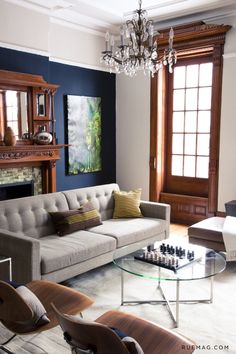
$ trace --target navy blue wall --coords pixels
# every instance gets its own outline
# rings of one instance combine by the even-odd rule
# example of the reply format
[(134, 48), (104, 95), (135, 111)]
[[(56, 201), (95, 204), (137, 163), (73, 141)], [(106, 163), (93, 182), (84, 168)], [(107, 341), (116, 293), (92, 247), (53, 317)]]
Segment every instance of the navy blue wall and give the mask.
[(94, 173), (80, 174), (71, 176), (66, 174), (66, 162), (65, 149), (61, 149), (61, 160), (57, 162), (57, 191), (87, 186), (115, 182), (116, 172), (115, 111), (115, 75), (101, 71), (93, 70), (52, 62), (46, 57), (3, 48), (0, 48), (0, 69), (42, 75), (45, 80), (51, 83), (61, 85), (55, 96), (55, 107), (56, 133), (59, 145), (66, 143), (66, 135), (65, 95), (69, 94), (96, 97), (101, 97), (102, 121), (102, 171)]

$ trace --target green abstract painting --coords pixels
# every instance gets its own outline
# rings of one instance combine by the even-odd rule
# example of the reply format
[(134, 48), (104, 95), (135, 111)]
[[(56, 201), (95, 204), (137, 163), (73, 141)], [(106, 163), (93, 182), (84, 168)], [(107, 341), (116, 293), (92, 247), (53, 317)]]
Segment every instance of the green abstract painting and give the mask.
[(70, 145), (68, 149), (68, 173), (73, 174), (95, 172), (101, 170), (101, 98), (97, 97), (87, 97), (83, 96), (67, 95), (67, 108), (68, 130), (68, 144)]

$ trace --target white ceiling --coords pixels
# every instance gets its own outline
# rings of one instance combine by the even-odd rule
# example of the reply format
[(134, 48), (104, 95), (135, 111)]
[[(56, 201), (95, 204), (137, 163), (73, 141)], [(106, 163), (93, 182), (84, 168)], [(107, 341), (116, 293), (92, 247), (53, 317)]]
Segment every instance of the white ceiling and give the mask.
[[(129, 18), (133, 11), (138, 8), (138, 0), (4, 0), (6, 1), (38, 11), (47, 14), (55, 21), (58, 20), (71, 25), (76, 25), (88, 30), (95, 30), (103, 33), (108, 29), (114, 33), (118, 32), (119, 25)], [(232, 14), (236, 14), (236, 0), (142, 0), (142, 8), (148, 10), (148, 17), (156, 22), (157, 29), (162, 28), (166, 25), (172, 25), (202, 19), (207, 20)]]

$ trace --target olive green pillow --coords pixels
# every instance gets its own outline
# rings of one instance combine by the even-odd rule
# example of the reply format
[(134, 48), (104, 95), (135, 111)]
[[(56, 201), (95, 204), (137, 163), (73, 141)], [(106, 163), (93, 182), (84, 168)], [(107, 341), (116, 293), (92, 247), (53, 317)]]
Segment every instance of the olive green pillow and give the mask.
[(128, 192), (124, 191), (114, 191), (114, 194), (115, 206), (113, 214), (113, 218), (127, 218), (142, 217), (142, 214), (140, 209), (140, 205), (141, 189), (136, 189)]
[(79, 209), (60, 212), (50, 212), (56, 231), (59, 236), (63, 236), (70, 233), (92, 227), (102, 224), (100, 214), (96, 208), (95, 209), (91, 202), (87, 202), (86, 204), (82, 205)]

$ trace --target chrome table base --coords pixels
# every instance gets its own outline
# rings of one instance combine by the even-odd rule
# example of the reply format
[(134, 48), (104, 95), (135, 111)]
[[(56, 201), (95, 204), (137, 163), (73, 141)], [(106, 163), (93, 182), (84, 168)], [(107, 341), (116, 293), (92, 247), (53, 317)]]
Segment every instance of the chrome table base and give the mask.
[[(175, 280), (176, 286), (176, 299), (173, 299), (169, 300), (166, 296), (161, 285), (161, 280), (158, 281), (158, 284), (157, 289), (159, 290), (163, 300), (135, 300), (130, 301), (124, 300), (124, 271), (121, 270), (121, 305), (132, 304), (143, 304), (147, 303), (155, 305), (160, 304), (165, 304), (176, 328), (179, 327), (179, 305), (182, 303), (212, 303), (213, 301), (213, 284), (214, 276), (210, 277), (210, 297), (207, 299), (185, 299), (187, 300), (180, 299), (180, 280), (178, 279)], [(171, 303), (175, 303), (175, 314), (173, 311), (171, 307)], [(160, 273), (160, 269), (159, 267), (159, 271)], [(188, 281), (192, 281), (194, 280), (190, 280)]]

